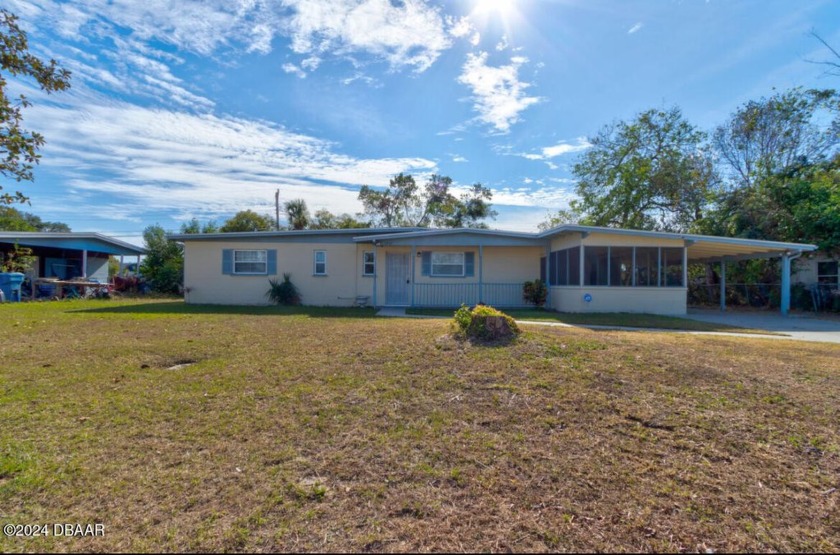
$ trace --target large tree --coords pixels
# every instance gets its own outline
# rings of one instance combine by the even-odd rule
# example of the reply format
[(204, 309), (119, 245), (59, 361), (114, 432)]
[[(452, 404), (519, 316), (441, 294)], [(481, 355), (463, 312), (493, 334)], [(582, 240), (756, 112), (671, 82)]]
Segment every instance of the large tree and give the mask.
[(400, 174), (390, 180), (388, 188), (382, 192), (367, 186), (361, 187), (358, 198), (363, 204), (365, 214), (369, 216), (375, 225), (387, 227), (428, 227), (433, 225), (437, 227), (486, 227), (482, 220), (495, 217), (496, 212), (491, 209), (492, 191), (479, 183), (473, 185), (458, 198), (452, 192), (452, 179), (446, 176), (432, 175), (423, 187), (419, 187), (411, 175)]
[(775, 174), (761, 178), (754, 186), (735, 189), (722, 197), (716, 208), (704, 222), (703, 232), (718, 235), (817, 244), (821, 250), (831, 253), (840, 254), (840, 155), (836, 155), (833, 160), (814, 164), (806, 163), (794, 164)]
[(806, 162), (820, 162), (840, 143), (840, 98), (834, 90), (806, 90), (795, 88), (771, 96), (747, 102), (738, 108), (727, 121), (715, 130), (712, 137), (714, 149), (723, 166), (722, 171), (728, 179), (730, 188), (752, 187), (765, 178), (783, 171), (788, 167)]
[(20, 211), (10, 206), (0, 206), (0, 230), (9, 231), (54, 232), (67, 232), (71, 231), (70, 227), (66, 224), (61, 222), (56, 222), (44, 221), (38, 216), (34, 214)]
[(295, 199), (289, 201), (284, 204), (284, 210), (287, 216), (289, 227), (294, 230), (303, 230), (310, 226), (310, 216), (306, 202), (302, 199)]
[(251, 210), (245, 210), (237, 213), (223, 224), (219, 230), (222, 232), (242, 232), (271, 231), (275, 229), (275, 221), (269, 216), (261, 215)]
[[(27, 34), (19, 27), (17, 17), (3, 8), (0, 12), (0, 74), (0, 174), (3, 178), (18, 181), (33, 181), (33, 165), (38, 163), (40, 157), (38, 151), (45, 141), (43, 136), (36, 132), (23, 129), (23, 109), (31, 105), (30, 101), (23, 95), (13, 98), (7, 93), (7, 76), (32, 78), (42, 90), (48, 93), (66, 90), (70, 85), (70, 72), (60, 67), (55, 60), (44, 61), (30, 53)], [(0, 204), (10, 204), (16, 202), (25, 202), (28, 198), (20, 191), (0, 193)], [(0, 192), (4, 188), (0, 184)]]
[(651, 109), (640, 113), (632, 121), (620, 121), (606, 126), (588, 140), (592, 145), (574, 166), (573, 173), (579, 179), (575, 190), (579, 198), (571, 203), (572, 212), (583, 223), (600, 226), (672, 231), (685, 231), (702, 215), (716, 186), (716, 176), (711, 158), (702, 146), (706, 135), (686, 120), (677, 106), (667, 110)]

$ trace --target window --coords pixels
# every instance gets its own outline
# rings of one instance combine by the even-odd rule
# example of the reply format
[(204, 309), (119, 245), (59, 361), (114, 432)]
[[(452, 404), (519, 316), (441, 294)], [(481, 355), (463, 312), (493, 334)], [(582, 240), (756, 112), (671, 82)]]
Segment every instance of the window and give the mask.
[(431, 276), (465, 276), (465, 265), (464, 261), (465, 257), (463, 252), (432, 252), (431, 257)]
[[(684, 248), (678, 247), (586, 247), (584, 253), (584, 284), (592, 286), (645, 287), (668, 286), (679, 287), (684, 286), (683, 281), (684, 274), (683, 266)], [(572, 285), (573, 272), (572, 257), (569, 256), (569, 284)]]
[(268, 274), (267, 261), (267, 250), (234, 250), (233, 255), (233, 274)]
[(575, 247), (551, 252), (549, 258), (549, 284), (562, 286), (573, 285), (579, 285), (580, 281), (580, 247)]
[(368, 276), (373, 276), (375, 273), (375, 252), (363, 252), (363, 275)]
[(635, 285), (643, 287), (648, 286), (657, 286), (659, 279), (658, 266), (659, 268), (659, 248), (655, 247), (636, 247), (635, 252)]
[(326, 251), (318, 250), (320, 251), (314, 251), (314, 275), (327, 275), (327, 255)]
[(838, 274), (840, 274), (838, 266), (839, 266), (838, 261), (818, 262), (818, 282), (836, 285), (840, 282)]
[(605, 286), (609, 285), (608, 274), (609, 252), (609, 247), (586, 247), (584, 255), (585, 285), (596, 286)]
[(683, 248), (661, 248), (661, 255), (663, 286), (683, 286)]
[(633, 252), (633, 247), (610, 247), (610, 286), (632, 286)]

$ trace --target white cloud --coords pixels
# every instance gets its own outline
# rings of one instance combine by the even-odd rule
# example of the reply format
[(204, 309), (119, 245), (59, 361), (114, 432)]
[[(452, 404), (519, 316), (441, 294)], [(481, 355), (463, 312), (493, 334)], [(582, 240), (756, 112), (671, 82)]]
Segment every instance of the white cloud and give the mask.
[(291, 63), (286, 63), (282, 65), (282, 70), (287, 73), (296, 75), (300, 78), (305, 78), (307, 74), (302, 69), (295, 65)]
[(502, 35), (501, 39), (498, 44), (497, 42), (496, 49), (498, 51), (502, 51), (508, 48), (509, 47), (509, 43), (506, 35)]
[(428, 68), (442, 52), (451, 47), (451, 37), (473, 30), (467, 19), (445, 19), (438, 8), (419, 0), (279, 0), (268, 2), (252, 0), (81, 0), (66, 2), (51, 0), (9, 0), (11, 10), (22, 15), (29, 25), (74, 41), (86, 42), (91, 38), (123, 36), (128, 28), (130, 40), (140, 43), (162, 42), (199, 55), (213, 55), (223, 48), (240, 48), (246, 52), (269, 53), (276, 35), (286, 35), (291, 41), (291, 48), (295, 53), (309, 56), (300, 67), (313, 71), (325, 54), (346, 57), (363, 54), (386, 61), (394, 69), (410, 67), (419, 72)]
[(578, 137), (574, 143), (563, 141), (551, 146), (541, 148), (538, 153), (526, 153), (519, 155), (530, 160), (538, 160), (545, 161), (560, 156), (572, 153), (577, 153), (586, 150), (592, 146), (585, 137)]
[(453, 155), (452, 158), (452, 162), (457, 163), (463, 163), (468, 162), (468, 159), (460, 155)]
[(642, 22), (638, 22), (630, 28), (627, 32), (627, 34), (633, 34), (641, 30), (644, 25)]
[[(281, 23), (284, 32), (290, 37), (292, 50), (299, 54), (318, 55), (331, 52), (340, 56), (361, 53), (370, 54), (385, 60), (394, 68), (409, 66), (420, 72), (431, 66), (440, 54), (451, 46), (450, 34), (446, 30), (444, 20), (438, 9), (430, 6), (421, 0), (405, 0), (399, 3), (383, 0), (282, 0), (281, 4), (293, 13)], [(460, 33), (463, 25), (458, 23), (452, 28)]]
[[(284, 198), (304, 198), (312, 209), (323, 208), (341, 212), (357, 212), (361, 207), (356, 199), (358, 184), (385, 186), (394, 174), (408, 172), (418, 175), (436, 171), (435, 162), (420, 158), (361, 159), (341, 154), (334, 143), (292, 132), (271, 123), (233, 117), (146, 108), (94, 98), (62, 97), (74, 103), (59, 105), (39, 100), (27, 113), (27, 120), (50, 139), (44, 150), (43, 167), (61, 172), (65, 187), (59, 194), (68, 211), (96, 213), (113, 220), (128, 219), (150, 220), (165, 215), (175, 217), (198, 213), (217, 218), (245, 208), (267, 211), (273, 201), (273, 190), (279, 187)], [(40, 193), (32, 191), (34, 200)]]
[(492, 126), (501, 133), (507, 133), (511, 126), (519, 121), (521, 112), (540, 101), (539, 97), (527, 96), (525, 91), (530, 85), (519, 80), (518, 75), (519, 68), (529, 60), (521, 56), (512, 57), (509, 65), (494, 67), (487, 64), (487, 52), (481, 52), (477, 54), (469, 53), (458, 80), (472, 89), (475, 111), (479, 112), (478, 120)]

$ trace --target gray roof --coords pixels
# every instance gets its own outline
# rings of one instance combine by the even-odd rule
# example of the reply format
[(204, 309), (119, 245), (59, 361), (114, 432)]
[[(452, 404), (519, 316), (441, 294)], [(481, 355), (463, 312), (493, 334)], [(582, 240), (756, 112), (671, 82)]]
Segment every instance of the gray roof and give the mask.
[(28, 247), (42, 247), (92, 251), (115, 255), (126, 255), (130, 256), (147, 254), (145, 249), (117, 239), (112, 238), (102, 234), (93, 232), (34, 232), (0, 231), (0, 243), (12, 243)]

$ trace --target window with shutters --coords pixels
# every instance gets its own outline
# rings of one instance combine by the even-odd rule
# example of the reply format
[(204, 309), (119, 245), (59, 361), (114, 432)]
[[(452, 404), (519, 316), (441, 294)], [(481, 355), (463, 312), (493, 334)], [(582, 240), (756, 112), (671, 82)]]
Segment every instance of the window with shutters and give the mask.
[(431, 257), (431, 276), (459, 276), (463, 277), (465, 274), (465, 253), (461, 252), (432, 252)]
[(268, 273), (268, 259), (266, 250), (233, 250), (233, 273), (239, 275), (257, 274), (264, 275)]

